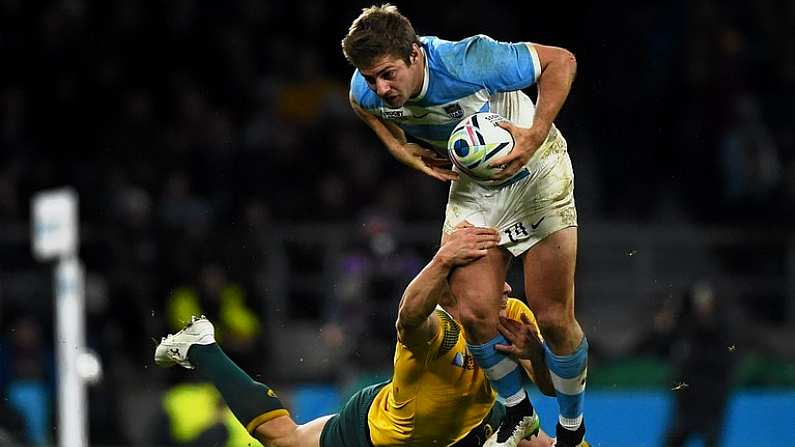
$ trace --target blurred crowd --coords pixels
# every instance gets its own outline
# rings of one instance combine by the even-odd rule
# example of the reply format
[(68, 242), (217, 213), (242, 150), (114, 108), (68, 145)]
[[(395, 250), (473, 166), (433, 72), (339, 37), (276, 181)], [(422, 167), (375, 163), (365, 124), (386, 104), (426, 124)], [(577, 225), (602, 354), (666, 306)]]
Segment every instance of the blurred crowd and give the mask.
[[(53, 376), (50, 270), (31, 259), (28, 233), (29, 197), (43, 189), (70, 184), (79, 192), (83, 239), (80, 256), (87, 267), (88, 338), (107, 367), (105, 384), (92, 391), (92, 430), (96, 441), (124, 445), (116, 389), (140, 379), (141, 365), (150, 365), (153, 343), (143, 339), (177, 329), (191, 313), (204, 313), (217, 321), (226, 347), (245, 366), (258, 368), (269, 349), (261, 333), (268, 301), (265, 276), (274, 227), (354, 222), (363, 226), (362, 244), (350, 247), (336, 265), (341, 287), (303, 310), (318, 322), (329, 322), (324, 340), (332, 347), (346, 345), (339, 337), (373, 336), (385, 342), (349, 349), (350, 361), (373, 362), (389, 362), (392, 307), (376, 303), (363, 312), (364, 295), (391, 302), (432, 251), (396, 248), (383, 229), (413, 222), (441, 222), (447, 187), (397, 164), (349, 109), (347, 91), (351, 72), (338, 45), (361, 6), (324, 1), (91, 0), (0, 1), (0, 223), (0, 385), (6, 394), (47, 405), (52, 400)], [(500, 40), (528, 40), (570, 48), (577, 56), (580, 70), (571, 96), (558, 121), (574, 159), (582, 220), (671, 221), (786, 229), (794, 223), (795, 188), (795, 3), (786, 0), (728, 1), (702, 0), (584, 6), (583, 14), (573, 14), (562, 6), (533, 5), (532, 10), (481, 7), (482, 3), (466, 0), (451, 7), (443, 2), (396, 2), (420, 33), (455, 39), (482, 32)], [(25, 431), (27, 439), (41, 443), (50, 435), (45, 419)], [(294, 263), (323, 265), (308, 246)]]

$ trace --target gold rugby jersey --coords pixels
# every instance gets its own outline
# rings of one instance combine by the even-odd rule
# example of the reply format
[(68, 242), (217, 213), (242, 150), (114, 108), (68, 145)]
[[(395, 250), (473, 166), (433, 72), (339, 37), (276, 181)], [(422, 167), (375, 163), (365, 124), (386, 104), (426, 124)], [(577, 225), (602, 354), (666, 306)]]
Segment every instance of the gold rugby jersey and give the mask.
[[(420, 346), (410, 348), (397, 341), (396, 346), (392, 381), (379, 392), (370, 407), (368, 418), (371, 440), (375, 446), (412, 445), (417, 446), (449, 446), (463, 438), (485, 418), (495, 401), (495, 393), (489, 385), (484, 374), (469, 353), (461, 326), (442, 310), (438, 309), (434, 312), (440, 321), (437, 332), (431, 340)], [(524, 303), (511, 297), (506, 304), (508, 317), (520, 321), (520, 314), (524, 312), (532, 323), (536, 324), (534, 316)]]

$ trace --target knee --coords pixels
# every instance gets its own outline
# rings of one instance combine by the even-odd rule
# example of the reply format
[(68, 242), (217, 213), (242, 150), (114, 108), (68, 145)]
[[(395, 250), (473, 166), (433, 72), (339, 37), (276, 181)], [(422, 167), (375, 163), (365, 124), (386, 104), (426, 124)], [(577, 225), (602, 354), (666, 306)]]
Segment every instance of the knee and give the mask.
[(299, 427), (294, 423), (290, 417), (283, 416), (263, 423), (258, 426), (252, 434), (266, 447), (300, 447), (300, 438)]
[(562, 344), (568, 344), (570, 336), (574, 330), (576, 323), (575, 319), (561, 308), (560, 309), (552, 307), (539, 312), (535, 314), (538, 325), (544, 338), (547, 343), (553, 346), (559, 346)]
[(466, 302), (459, 302), (459, 311), (458, 320), (463, 327), (466, 335), (467, 341), (477, 344), (483, 343), (494, 337), (497, 333), (497, 325), (499, 309), (488, 305), (484, 300), (480, 302), (476, 302), (470, 301)]
[(290, 433), (284, 433), (276, 435), (264, 436), (258, 429), (253, 435), (266, 447), (302, 447), (297, 430)]
[(286, 436), (270, 439), (266, 439), (259, 437), (257, 438), (267, 447), (298, 447), (298, 444), (296, 440), (296, 436), (291, 436)]
[(466, 332), (470, 334), (481, 333), (489, 329), (496, 329), (496, 322), (497, 310), (486, 309), (484, 306), (460, 306), (460, 312), (459, 319)]

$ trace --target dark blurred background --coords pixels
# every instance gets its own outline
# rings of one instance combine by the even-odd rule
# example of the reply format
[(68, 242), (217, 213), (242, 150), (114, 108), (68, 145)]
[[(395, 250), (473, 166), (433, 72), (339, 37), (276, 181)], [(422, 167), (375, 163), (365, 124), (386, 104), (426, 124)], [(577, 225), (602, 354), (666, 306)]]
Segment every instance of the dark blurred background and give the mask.
[[(90, 430), (93, 445), (188, 445), (195, 433), (178, 434), (173, 394), (197, 379), (184, 371), (154, 370), (151, 356), (160, 336), (178, 329), (194, 313), (204, 313), (218, 323), (220, 341), (234, 359), (262, 381), (280, 389), (300, 421), (330, 411), (356, 386), (390, 374), (396, 309), (403, 287), (437, 249), (448, 186), (398, 164), (348, 108), (347, 92), (351, 71), (338, 44), (365, 2), (168, 0), (0, 0), (0, 391), (0, 437), (45, 446), (57, 438), (51, 266), (35, 262), (30, 252), (29, 201), (40, 190), (69, 184), (80, 194), (81, 258), (87, 269), (87, 339), (104, 363), (104, 380), (90, 389)], [(795, 2), (784, 0), (729, 1), (607, 2), (586, 5), (462, 2), (396, 2), (420, 33), (455, 40), (480, 32), (506, 41), (529, 41), (566, 47), (576, 54), (579, 66), (574, 88), (556, 123), (566, 137), (575, 168), (580, 227), (577, 307), (592, 345), (588, 411), (593, 445), (674, 445), (681, 431), (724, 432), (727, 445), (776, 445), (795, 439), (790, 430), (774, 430), (764, 412), (795, 409), (795, 212)], [(710, 411), (728, 417), (705, 428), (684, 426), (673, 416), (685, 390), (699, 400), (696, 383), (716, 377), (726, 384), (709, 388)], [(523, 292), (517, 271), (510, 276), (518, 297)]]

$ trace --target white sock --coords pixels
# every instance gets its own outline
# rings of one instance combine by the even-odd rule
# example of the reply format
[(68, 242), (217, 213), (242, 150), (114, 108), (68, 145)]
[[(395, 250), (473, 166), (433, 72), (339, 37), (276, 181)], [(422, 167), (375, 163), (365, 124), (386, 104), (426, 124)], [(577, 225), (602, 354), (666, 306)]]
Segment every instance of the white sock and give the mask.
[(559, 422), (562, 427), (570, 431), (575, 431), (579, 428), (581, 424), (583, 419), (583, 415), (581, 414), (575, 418), (566, 418), (562, 416), (559, 416)]
[(504, 405), (507, 407), (512, 407), (518, 404), (526, 398), (526, 391), (522, 388), (518, 392), (511, 396), (505, 399)]

